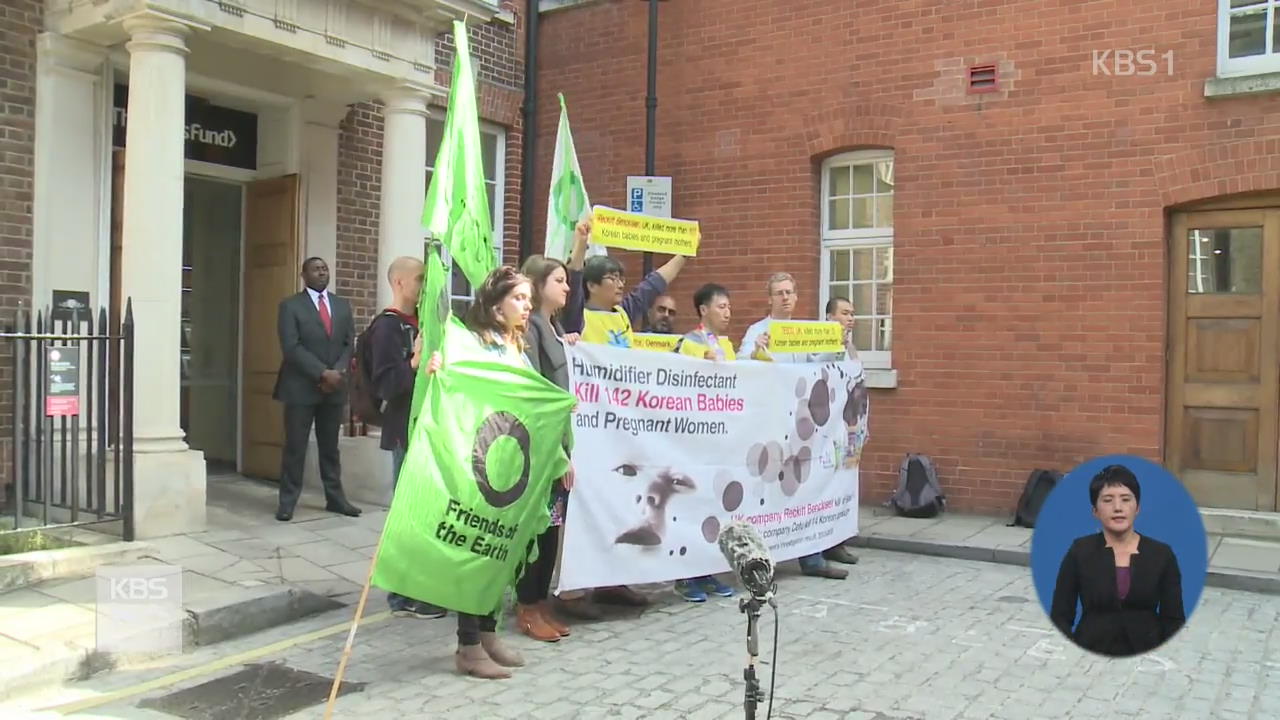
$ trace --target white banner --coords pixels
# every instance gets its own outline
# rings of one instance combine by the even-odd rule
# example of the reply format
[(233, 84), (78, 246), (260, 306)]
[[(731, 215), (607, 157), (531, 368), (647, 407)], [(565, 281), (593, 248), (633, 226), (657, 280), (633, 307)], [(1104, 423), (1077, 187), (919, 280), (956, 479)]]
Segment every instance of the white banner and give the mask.
[(717, 362), (675, 354), (579, 344), (570, 349), (572, 387), (579, 401), (575, 418), (573, 460), (576, 481), (569, 499), (559, 590), (661, 582), (728, 571), (717, 544), (720, 529), (735, 518), (751, 522), (768, 545), (775, 563), (826, 550), (857, 534), (860, 453), (867, 437), (868, 401), (860, 362), (790, 364), (749, 361)]

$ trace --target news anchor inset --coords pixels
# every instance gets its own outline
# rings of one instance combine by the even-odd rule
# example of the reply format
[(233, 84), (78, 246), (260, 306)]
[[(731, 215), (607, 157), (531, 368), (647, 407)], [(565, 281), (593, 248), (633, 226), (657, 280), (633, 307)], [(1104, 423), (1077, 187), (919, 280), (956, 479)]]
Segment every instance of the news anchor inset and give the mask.
[[(1033, 543), (1033, 569), (1042, 603), (1050, 597), (1047, 610), (1053, 625), (1082, 649), (1109, 657), (1128, 657), (1151, 652), (1172, 638), (1184, 625), (1203, 588), (1207, 564), (1207, 538), (1195, 504), (1175, 477), (1153, 463), (1123, 456), (1105, 464), (1087, 463), (1057, 486), (1040, 514)], [(1095, 532), (1083, 535), (1086, 498)], [(1144, 474), (1146, 486), (1138, 480)]]

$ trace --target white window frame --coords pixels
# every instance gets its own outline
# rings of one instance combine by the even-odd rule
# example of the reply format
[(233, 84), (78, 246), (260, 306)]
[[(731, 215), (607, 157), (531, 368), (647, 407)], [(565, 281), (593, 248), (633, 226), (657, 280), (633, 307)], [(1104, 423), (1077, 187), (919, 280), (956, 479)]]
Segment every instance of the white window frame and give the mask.
[(1280, 21), (1280, 0), (1256, 0), (1258, 5), (1266, 4), (1268, 21), (1265, 27), (1267, 45), (1272, 45), (1270, 52), (1260, 55), (1238, 58), (1229, 58), (1229, 36), (1231, 11), (1230, 0), (1218, 0), (1217, 73), (1219, 77), (1244, 76), (1280, 72), (1280, 47), (1273, 46), (1274, 29)]
[[(829, 219), (830, 171), (831, 167), (865, 164), (894, 159), (894, 151), (890, 149), (877, 149), (842, 153), (826, 159), (821, 165), (821, 182), (820, 199), (821, 209), (820, 232), (820, 311), (829, 301), (830, 256), (832, 250), (863, 247), (894, 247), (894, 228), (865, 228), (849, 230), (829, 230)], [(892, 351), (875, 351), (858, 348), (859, 356), (865, 368), (887, 370), (892, 368)], [(872, 317), (860, 315), (855, 307), (855, 316), (861, 321), (869, 321)], [(889, 316), (889, 330), (892, 345), (892, 312)], [(894, 214), (897, 213), (895, 182)], [(889, 283), (894, 282), (891, 264)]]
[[(505, 151), (507, 132), (505, 127), (492, 123), (480, 121), (481, 135), (490, 135), (495, 137), (494, 200), (493, 205), (490, 209), (493, 216), (493, 244), (497, 263), (501, 265), (503, 260), (504, 214), (504, 201), (506, 161)], [(441, 257), (448, 277), (451, 304), (459, 301), (468, 306), (473, 295), (457, 295), (453, 294), (452, 271), (452, 261), (447, 249), (442, 248)], [(428, 147), (428, 163), (423, 172), (430, 171), (434, 174), (434, 164), (436, 158), (432, 148)], [(424, 237), (424, 241), (430, 239), (429, 233)]]

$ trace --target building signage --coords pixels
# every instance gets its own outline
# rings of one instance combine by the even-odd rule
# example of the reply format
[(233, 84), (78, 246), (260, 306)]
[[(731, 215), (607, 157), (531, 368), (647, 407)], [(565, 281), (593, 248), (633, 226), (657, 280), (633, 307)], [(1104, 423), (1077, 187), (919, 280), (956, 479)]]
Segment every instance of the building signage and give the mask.
[(672, 218), (671, 196), (672, 192), (672, 178), (655, 176), (627, 176), (627, 185), (628, 211), (661, 218)]
[(60, 346), (47, 350), (47, 378), (45, 415), (52, 417), (62, 417), (80, 415), (80, 395), (79, 382), (80, 366), (79, 347)]
[[(251, 170), (257, 169), (258, 119), (256, 114), (216, 105), (203, 98), (188, 94), (186, 98), (185, 135), (185, 158), (193, 160)], [(128, 86), (117, 83), (114, 87), (114, 96), (112, 117), (113, 147), (124, 148), (126, 139)]]

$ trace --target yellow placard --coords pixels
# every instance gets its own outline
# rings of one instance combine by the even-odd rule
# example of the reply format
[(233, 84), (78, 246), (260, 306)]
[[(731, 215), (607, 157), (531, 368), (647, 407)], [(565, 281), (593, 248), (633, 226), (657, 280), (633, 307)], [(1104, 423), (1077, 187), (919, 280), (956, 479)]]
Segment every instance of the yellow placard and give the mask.
[(632, 349), (666, 352), (672, 352), (681, 336), (674, 334), (646, 333), (634, 333), (632, 337)]
[(845, 351), (843, 326), (838, 322), (816, 321), (774, 321), (769, 324), (769, 336), (768, 351), (772, 353), (816, 353), (839, 352)]
[(635, 213), (631, 213), (601, 206), (594, 206), (592, 216), (592, 242), (607, 247), (646, 252), (654, 252), (673, 255), (696, 256), (700, 240), (700, 227), (697, 221), (661, 218)]

